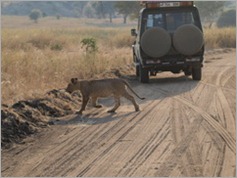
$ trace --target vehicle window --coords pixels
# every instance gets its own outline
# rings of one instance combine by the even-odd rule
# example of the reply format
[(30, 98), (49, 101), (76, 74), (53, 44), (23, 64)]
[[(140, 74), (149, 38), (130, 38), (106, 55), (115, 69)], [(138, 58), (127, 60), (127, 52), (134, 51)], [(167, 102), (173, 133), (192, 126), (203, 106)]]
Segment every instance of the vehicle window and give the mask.
[(147, 14), (146, 18), (144, 19), (145, 21), (146, 26), (145, 27), (146, 30), (151, 28), (158, 27), (164, 28), (171, 32), (176, 30), (179, 26), (186, 24), (194, 24), (194, 20), (192, 12), (170, 12), (168, 13), (153, 13)]
[(194, 21), (193, 16), (191, 12), (181, 12), (179, 13), (166, 13), (166, 21), (167, 29), (168, 31), (172, 31), (176, 30), (179, 26), (186, 24), (194, 24)]
[(164, 21), (163, 14), (148, 14), (147, 17), (146, 25), (146, 29), (152, 28), (155, 27), (160, 27), (164, 28)]

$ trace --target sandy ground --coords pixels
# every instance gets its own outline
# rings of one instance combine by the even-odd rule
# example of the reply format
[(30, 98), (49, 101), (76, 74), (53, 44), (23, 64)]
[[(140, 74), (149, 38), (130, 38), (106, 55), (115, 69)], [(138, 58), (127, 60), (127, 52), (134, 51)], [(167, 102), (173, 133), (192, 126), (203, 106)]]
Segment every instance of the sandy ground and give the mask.
[(236, 88), (236, 51), (232, 50), (214, 50), (206, 53), (202, 80), (199, 82), (193, 81), (190, 77), (186, 77), (182, 74), (176, 75), (169, 73), (161, 73), (151, 79), (150, 84), (141, 84), (135, 80), (133, 74), (128, 80), (139, 95), (147, 98), (142, 101), (136, 98), (141, 108), (141, 112), (134, 112), (134, 108), (129, 101), (122, 99), (121, 105), (116, 114), (110, 114), (106, 112), (114, 104), (112, 99), (103, 99), (99, 100), (105, 107), (98, 109), (88, 107), (83, 116), (72, 115), (61, 118), (53, 125), (34, 135), (28, 137), (22, 145), (16, 144), (12, 148), (2, 150), (2, 176), (42, 176), (46, 177), (55, 176), (124, 176), (157, 176), (194, 176), (198, 177), (209, 176), (228, 176), (235, 177), (236, 167)]

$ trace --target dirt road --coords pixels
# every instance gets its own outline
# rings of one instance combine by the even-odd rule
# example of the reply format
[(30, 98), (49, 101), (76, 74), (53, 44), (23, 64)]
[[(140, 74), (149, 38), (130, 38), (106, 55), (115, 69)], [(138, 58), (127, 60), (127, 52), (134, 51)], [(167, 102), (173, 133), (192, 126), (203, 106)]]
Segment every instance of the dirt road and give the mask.
[(209, 176), (235, 176), (236, 141), (236, 120), (236, 75), (235, 50), (214, 50), (206, 53), (202, 81), (198, 82), (186, 77), (169, 73), (160, 73), (156, 78), (152, 78), (150, 84), (141, 84), (131, 78), (129, 81), (137, 93), (147, 99), (143, 101), (136, 99), (140, 105), (142, 112), (135, 112), (132, 104), (124, 99), (116, 114), (110, 114), (106, 112), (114, 102), (110, 99), (99, 100), (105, 107), (98, 109), (88, 108), (82, 118), (73, 115), (63, 118), (37, 135), (29, 137), (24, 145), (18, 145), (8, 150), (2, 150), (2, 176), (83, 176), (153, 176), (194, 176), (198, 177)]

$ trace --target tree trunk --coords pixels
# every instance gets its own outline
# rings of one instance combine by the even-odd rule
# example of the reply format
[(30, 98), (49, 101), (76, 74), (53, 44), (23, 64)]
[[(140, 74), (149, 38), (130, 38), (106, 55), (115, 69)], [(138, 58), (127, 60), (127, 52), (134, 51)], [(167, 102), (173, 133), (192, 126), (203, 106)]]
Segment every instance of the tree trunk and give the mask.
[(125, 14), (123, 20), (124, 20), (123, 23), (126, 24), (127, 22), (127, 16), (129, 15)]
[(112, 24), (112, 13), (109, 13), (110, 24), (111, 22)]

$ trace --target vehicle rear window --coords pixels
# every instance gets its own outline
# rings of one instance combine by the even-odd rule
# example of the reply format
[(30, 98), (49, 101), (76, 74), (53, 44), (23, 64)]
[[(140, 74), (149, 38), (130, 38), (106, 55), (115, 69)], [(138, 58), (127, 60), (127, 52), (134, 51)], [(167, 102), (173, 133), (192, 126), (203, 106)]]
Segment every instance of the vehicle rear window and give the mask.
[(157, 27), (160, 27), (165, 29), (171, 32), (176, 30), (179, 26), (186, 24), (194, 24), (194, 20), (192, 12), (172, 12), (166, 13), (162, 12), (164, 13), (148, 13), (146, 18), (144, 19), (146, 22), (146, 29)]

